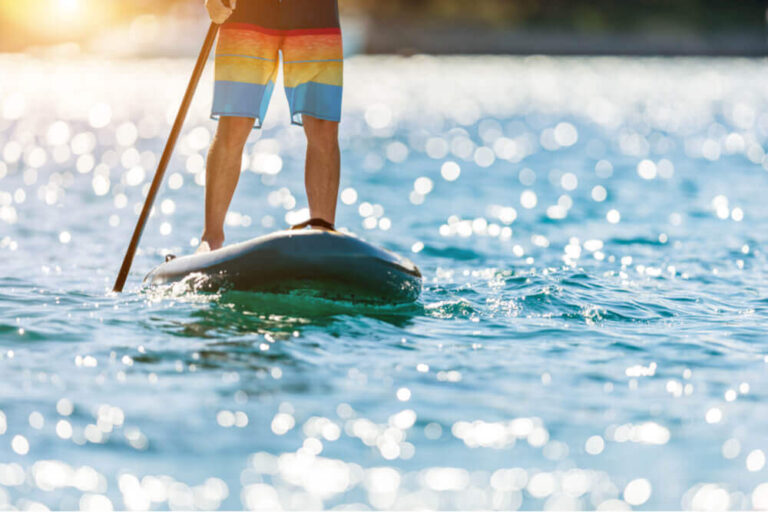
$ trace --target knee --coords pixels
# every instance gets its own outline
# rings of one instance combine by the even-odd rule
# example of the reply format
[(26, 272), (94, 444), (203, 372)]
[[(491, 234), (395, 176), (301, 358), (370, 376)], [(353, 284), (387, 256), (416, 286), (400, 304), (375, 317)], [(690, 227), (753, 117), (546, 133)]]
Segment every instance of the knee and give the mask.
[(239, 154), (242, 150), (246, 142), (254, 123), (254, 119), (249, 118), (231, 117), (222, 117), (219, 122), (215, 137), (215, 144), (219, 146), (228, 153), (233, 154)]
[(317, 149), (330, 151), (338, 149), (338, 122), (325, 120), (304, 116), (304, 125), (308, 143), (309, 146)]

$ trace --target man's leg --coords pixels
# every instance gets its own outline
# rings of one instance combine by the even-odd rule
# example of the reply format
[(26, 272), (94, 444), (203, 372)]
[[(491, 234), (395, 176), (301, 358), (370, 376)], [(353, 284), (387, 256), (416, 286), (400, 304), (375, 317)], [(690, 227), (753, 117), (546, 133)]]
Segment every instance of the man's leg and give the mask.
[(307, 138), (307, 148), (305, 178), (305, 185), (308, 199), (311, 218), (320, 218), (334, 225), (340, 176), (340, 153), (338, 141), (338, 122), (324, 120), (304, 115), (303, 120), (304, 127)]
[(222, 247), (225, 238), (224, 231), (224, 220), (240, 176), (243, 149), (255, 121), (253, 118), (237, 117), (220, 117), (216, 133), (208, 154), (206, 169), (205, 208), (205, 225), (200, 247), (198, 251), (215, 250)]

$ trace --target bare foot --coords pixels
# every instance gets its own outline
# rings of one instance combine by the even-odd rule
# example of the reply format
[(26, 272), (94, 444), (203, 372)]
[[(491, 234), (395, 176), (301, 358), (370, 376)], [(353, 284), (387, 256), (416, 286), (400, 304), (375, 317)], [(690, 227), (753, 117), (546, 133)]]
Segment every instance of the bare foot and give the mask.
[(200, 254), (204, 253), (211, 252), (212, 249), (207, 241), (202, 241), (199, 246), (195, 252), (195, 254)]
[(321, 226), (306, 226), (308, 227), (300, 228), (301, 229), (290, 228), (290, 227), (285, 230), (289, 231), (320, 231), (329, 232), (334, 233), (332, 232), (337, 232), (336, 230)]
[(196, 251), (195, 254), (209, 252), (214, 251), (223, 247), (225, 238), (224, 238), (223, 234), (219, 235), (212, 235), (205, 231), (201, 237), (201, 242)]

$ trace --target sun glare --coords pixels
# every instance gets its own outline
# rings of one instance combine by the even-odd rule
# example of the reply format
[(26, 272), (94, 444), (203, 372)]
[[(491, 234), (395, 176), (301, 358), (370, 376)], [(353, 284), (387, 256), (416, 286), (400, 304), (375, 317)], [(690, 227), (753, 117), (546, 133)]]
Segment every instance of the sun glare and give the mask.
[(22, 44), (30, 46), (72, 41), (86, 41), (89, 37), (97, 35), (107, 27), (130, 21), (131, 8), (122, 2), (99, 0), (0, 0), (0, 25), (12, 27)]
[(79, 0), (58, 0), (58, 3), (62, 10), (74, 10), (78, 8), (79, 6)]
[(59, 11), (63, 14), (73, 14), (77, 12), (80, 8), (80, 0), (52, 0), (57, 6)]

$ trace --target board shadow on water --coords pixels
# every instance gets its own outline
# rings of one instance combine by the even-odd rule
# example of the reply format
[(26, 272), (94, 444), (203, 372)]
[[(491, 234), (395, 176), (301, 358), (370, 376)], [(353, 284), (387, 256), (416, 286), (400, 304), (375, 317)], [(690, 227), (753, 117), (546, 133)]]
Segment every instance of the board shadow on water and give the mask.
[(213, 292), (179, 292), (179, 286), (156, 287), (145, 292), (153, 300), (177, 301), (200, 306), (194, 308), (186, 321), (156, 318), (162, 330), (178, 336), (209, 338), (236, 337), (255, 334), (280, 337), (293, 335), (308, 327), (329, 328), (343, 317), (365, 317), (386, 323), (397, 328), (405, 328), (418, 316), (424, 314), (424, 307), (420, 303), (402, 304), (381, 304), (345, 301), (323, 298), (315, 293), (298, 291), (282, 294), (233, 291)]

